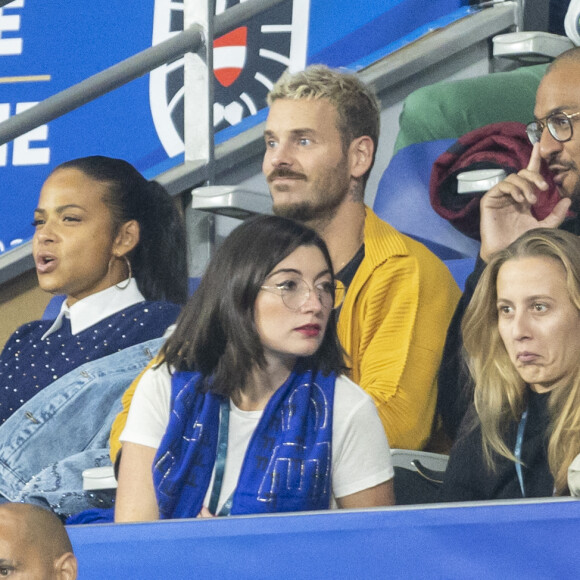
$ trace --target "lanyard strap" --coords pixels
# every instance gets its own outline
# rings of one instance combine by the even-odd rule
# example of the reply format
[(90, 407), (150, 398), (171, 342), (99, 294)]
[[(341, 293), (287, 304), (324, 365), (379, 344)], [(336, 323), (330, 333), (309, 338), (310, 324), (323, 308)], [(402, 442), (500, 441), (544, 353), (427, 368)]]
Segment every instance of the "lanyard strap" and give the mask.
[(523, 441), (524, 434), (528, 411), (527, 408), (523, 413), (520, 421), (518, 427), (516, 442), (514, 453), (516, 460), (515, 466), (522, 494), (522, 497), (526, 497), (525, 493), (523, 477), (521, 460)]
[(221, 509), (216, 515), (221, 517), (222, 516), (229, 516), (231, 511), (233, 500), (234, 493), (232, 491), (232, 493), (224, 504)]
[(230, 403), (228, 398), (220, 403), (220, 419), (215, 469), (215, 475), (210, 500), (209, 511), (213, 514), (218, 515), (227, 515), (230, 513), (222, 513), (229, 501), (231, 509), (231, 496), (219, 513), (216, 513), (217, 507), (222, 486), (226, 460), (228, 443), (229, 421)]

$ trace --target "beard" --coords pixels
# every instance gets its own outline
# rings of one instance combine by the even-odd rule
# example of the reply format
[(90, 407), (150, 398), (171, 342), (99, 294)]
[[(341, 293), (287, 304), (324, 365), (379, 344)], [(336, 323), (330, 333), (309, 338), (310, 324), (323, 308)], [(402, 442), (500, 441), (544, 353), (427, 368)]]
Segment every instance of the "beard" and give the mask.
[[(311, 225), (315, 230), (332, 220), (350, 192), (351, 180), (347, 155), (343, 153), (341, 157), (326, 165), (320, 163), (308, 172), (299, 171), (285, 167), (277, 167), (266, 176), (273, 202), (273, 211), (275, 215)], [(293, 184), (275, 183), (277, 177), (293, 179)], [(283, 199), (276, 202), (278, 193)]]
[[(577, 214), (580, 214), (580, 177), (578, 182), (571, 193), (571, 204), (570, 209)], [(575, 174), (578, 175), (578, 173)]]
[(311, 199), (273, 203), (273, 211), (275, 215), (288, 218), (303, 223), (310, 223), (314, 222), (323, 223), (331, 221), (349, 193), (348, 184), (334, 179), (326, 179), (316, 187), (310, 195)]
[(580, 173), (577, 165), (575, 161), (562, 159), (561, 155), (559, 153), (555, 153), (546, 160), (548, 166), (556, 165), (562, 167), (569, 175), (573, 175), (576, 180), (571, 190), (566, 190), (560, 185), (556, 186), (559, 194), (561, 198), (567, 198), (571, 199), (571, 203), (570, 210), (577, 214), (580, 213)]
[(288, 218), (303, 223), (322, 221), (330, 221), (334, 216), (341, 200), (334, 199), (332, 200), (325, 200), (327, 203), (319, 203), (315, 204), (311, 202), (303, 202), (292, 204), (273, 204), (273, 210), (274, 214), (280, 217)]

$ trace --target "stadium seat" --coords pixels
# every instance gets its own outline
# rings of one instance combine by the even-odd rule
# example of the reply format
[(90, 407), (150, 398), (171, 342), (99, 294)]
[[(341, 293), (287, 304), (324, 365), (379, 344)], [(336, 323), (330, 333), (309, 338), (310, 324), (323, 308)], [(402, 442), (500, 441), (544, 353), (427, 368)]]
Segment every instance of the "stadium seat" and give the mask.
[(433, 210), (429, 197), (429, 182), (434, 161), (464, 134), (492, 123), (511, 121), (526, 123), (532, 119), (536, 90), (547, 65), (542, 64), (458, 81), (445, 81), (417, 89), (405, 99), (399, 122), (399, 128), (393, 156), (379, 183), (373, 207), (376, 214), (402, 232), (422, 242), (447, 264), (462, 288), (468, 268), (478, 253), (479, 243), (460, 232)]
[(479, 244), (456, 230), (449, 222), (438, 215), (431, 206), (429, 198), (429, 181), (433, 162), (456, 140), (452, 139), (444, 139), (410, 145), (399, 151), (393, 158), (383, 174), (378, 186), (373, 208), (376, 214), (401, 232), (414, 238), (423, 243), (443, 260), (448, 260), (477, 256)]
[(476, 258), (461, 258), (459, 259), (443, 260), (445, 264), (453, 276), (462, 293), (464, 291), (466, 279), (474, 270)]

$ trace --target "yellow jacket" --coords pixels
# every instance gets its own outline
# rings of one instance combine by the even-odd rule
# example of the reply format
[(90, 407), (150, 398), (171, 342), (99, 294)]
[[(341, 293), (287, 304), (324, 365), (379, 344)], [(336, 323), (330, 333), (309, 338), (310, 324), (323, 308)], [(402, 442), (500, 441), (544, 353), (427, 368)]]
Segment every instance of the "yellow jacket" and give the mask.
[(386, 431), (391, 448), (422, 449), (431, 434), (437, 398), (437, 374), (448, 326), (460, 296), (460, 290), (445, 265), (423, 245), (400, 233), (367, 208), (364, 232), (365, 255), (350, 285), (339, 317), (338, 332), (340, 340), (350, 358), (351, 378), (373, 397)]
[(143, 374), (150, 368), (159, 363), (159, 358), (157, 355), (141, 372), (133, 381), (122, 397), (122, 409), (117, 415), (112, 425), (109, 439), (110, 451), (110, 458), (114, 466), (118, 454), (121, 448), (120, 436), (126, 424), (129, 410), (132, 399), (138, 384)]

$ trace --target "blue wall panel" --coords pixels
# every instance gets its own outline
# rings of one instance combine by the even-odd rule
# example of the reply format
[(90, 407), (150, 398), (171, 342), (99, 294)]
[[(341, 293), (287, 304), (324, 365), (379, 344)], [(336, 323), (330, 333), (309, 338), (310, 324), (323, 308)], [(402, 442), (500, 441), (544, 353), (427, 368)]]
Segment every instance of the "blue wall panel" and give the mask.
[[(137, 4), (120, 0), (64, 0), (60, 2), (34, 2), (30, 0), (15, 0), (0, 10), (0, 122), (13, 115), (22, 104), (38, 102), (149, 47), (152, 42), (155, 10), (162, 6), (172, 10), (171, 30), (179, 29), (183, 22), (180, 0), (143, 0)], [(137, 80), (37, 130), (34, 134), (0, 146), (0, 251), (10, 248), (11, 242), (29, 239), (33, 231), (30, 224), (42, 182), (55, 165), (75, 157), (97, 154), (126, 158), (149, 178), (183, 161), (183, 153), (168, 155), (156, 130), (151, 111), (149, 76)], [(322, 62), (335, 66), (360, 67), (428, 31), (432, 21), (434, 27), (465, 14), (467, 0), (375, 0), (361, 3), (350, 0), (310, 0), (310, 23), (301, 21), (301, 11), (295, 12), (292, 30), (307, 41), (306, 62)], [(255, 73), (263, 73), (272, 83), (285, 68), (284, 60), (290, 47), (289, 33), (279, 33), (281, 61), (263, 56), (262, 48), (270, 49), (268, 42), (275, 34), (264, 34), (262, 24), (291, 23), (293, 1), (307, 5), (308, 0), (288, 0), (257, 22), (247, 23), (248, 35), (247, 45), (240, 48), (245, 54), (239, 80), (229, 87), (216, 84), (216, 99), (225, 106), (241, 102), (240, 95), (246, 92), (254, 102), (243, 110), (244, 119), (233, 127), (224, 122), (217, 126), (216, 142), (220, 143), (264, 119), (266, 86)], [(179, 88), (183, 70), (178, 70), (171, 82)], [(227, 0), (224, 5), (230, 7), (241, 0)], [(250, 118), (252, 108), (259, 112)]]

